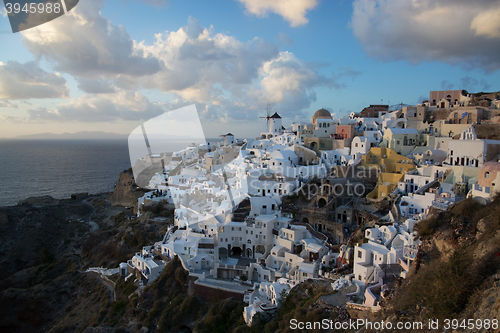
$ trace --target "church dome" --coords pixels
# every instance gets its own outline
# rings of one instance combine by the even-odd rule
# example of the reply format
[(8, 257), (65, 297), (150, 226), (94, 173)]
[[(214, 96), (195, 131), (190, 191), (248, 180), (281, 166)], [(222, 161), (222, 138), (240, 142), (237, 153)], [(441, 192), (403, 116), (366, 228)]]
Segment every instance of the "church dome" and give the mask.
[(313, 117), (318, 118), (327, 118), (325, 117), (331, 118), (331, 113), (327, 110), (323, 108), (320, 108), (322, 109), (317, 110), (314, 115)]

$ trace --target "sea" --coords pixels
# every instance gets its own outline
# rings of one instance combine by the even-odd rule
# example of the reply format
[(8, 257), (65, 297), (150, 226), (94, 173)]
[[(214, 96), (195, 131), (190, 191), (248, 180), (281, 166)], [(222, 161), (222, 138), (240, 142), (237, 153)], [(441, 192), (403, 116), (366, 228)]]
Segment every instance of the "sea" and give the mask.
[[(118, 180), (120, 172), (129, 169), (131, 165), (127, 139), (89, 140), (12, 140), (0, 140), (0, 207), (15, 205), (21, 200), (34, 196), (49, 195), (58, 199), (70, 198), (71, 194), (86, 192), (90, 194), (96, 194), (112, 191)], [(178, 146), (179, 150), (188, 146), (189, 142), (179, 142)], [(221, 139), (210, 139), (211, 143)]]

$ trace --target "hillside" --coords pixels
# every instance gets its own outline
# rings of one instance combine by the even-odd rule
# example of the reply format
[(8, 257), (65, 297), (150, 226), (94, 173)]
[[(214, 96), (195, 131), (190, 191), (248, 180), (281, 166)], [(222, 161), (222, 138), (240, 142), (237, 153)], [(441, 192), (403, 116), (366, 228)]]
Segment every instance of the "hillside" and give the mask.
[[(425, 321), (431, 318), (438, 319), (441, 323), (446, 319), (456, 319), (460, 322), (465, 319), (500, 319), (500, 200), (498, 196), (489, 205), (483, 206), (470, 198), (456, 204), (446, 212), (436, 212), (416, 225), (416, 229), (423, 239), (423, 246), (415, 266), (409, 277), (387, 295), (389, 300), (379, 318), (391, 321)], [(467, 330), (472, 332), (491, 332), (487, 329)], [(493, 332), (500, 332), (497, 328)]]

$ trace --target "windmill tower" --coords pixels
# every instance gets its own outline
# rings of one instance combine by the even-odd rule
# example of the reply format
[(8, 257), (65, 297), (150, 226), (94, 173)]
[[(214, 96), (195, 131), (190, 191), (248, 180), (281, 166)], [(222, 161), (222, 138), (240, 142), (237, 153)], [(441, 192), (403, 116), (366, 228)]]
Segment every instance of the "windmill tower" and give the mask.
[(271, 113), (270, 115), (271, 108), (270, 104), (267, 104), (266, 112), (266, 116), (264, 117), (258, 117), (261, 118), (266, 119), (266, 128), (269, 133), (270, 131), (271, 133), (269, 125), (270, 127)]
[(267, 113), (265, 117), (259, 117), (261, 118), (265, 118), (267, 123), (267, 138), (273, 137), (279, 135), (283, 133), (282, 122), (282, 118), (275, 112), (272, 116), (271, 113), (271, 108), (269, 103), (267, 106)]

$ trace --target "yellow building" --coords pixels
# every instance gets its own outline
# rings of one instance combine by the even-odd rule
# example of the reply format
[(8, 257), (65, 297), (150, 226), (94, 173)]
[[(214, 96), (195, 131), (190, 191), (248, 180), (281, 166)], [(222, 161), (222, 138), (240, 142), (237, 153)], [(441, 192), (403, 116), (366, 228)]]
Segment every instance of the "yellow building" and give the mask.
[(419, 138), (419, 134), (416, 129), (408, 128), (400, 129), (402, 128), (389, 128), (385, 131), (381, 145), (381, 146), (395, 150), (397, 153), (405, 155), (409, 154), (416, 146), (421, 144)]
[(402, 180), (405, 173), (416, 168), (416, 166), (412, 159), (406, 157), (398, 154), (392, 149), (376, 147), (372, 147), (368, 153), (362, 156), (359, 166), (367, 168), (378, 168), (379, 172), (377, 185), (374, 190), (367, 195), (367, 198), (377, 199), (388, 195), (396, 189), (398, 182)]

